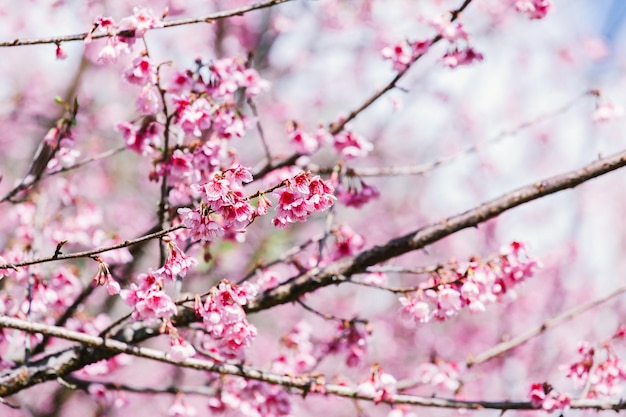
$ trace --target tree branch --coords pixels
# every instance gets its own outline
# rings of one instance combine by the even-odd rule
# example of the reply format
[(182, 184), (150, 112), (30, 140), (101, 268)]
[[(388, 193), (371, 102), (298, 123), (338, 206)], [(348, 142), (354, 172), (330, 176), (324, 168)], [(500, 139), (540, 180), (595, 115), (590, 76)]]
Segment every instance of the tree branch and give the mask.
[[(294, 389), (304, 394), (319, 392), (328, 395), (374, 402), (382, 402), (390, 404), (408, 404), (427, 407), (465, 409), (532, 410), (536, 408), (528, 401), (462, 401), (451, 399), (410, 395), (392, 395), (381, 400), (376, 395), (359, 393), (358, 388), (342, 385), (326, 384), (322, 376), (300, 375), (302, 376), (284, 375), (264, 371), (244, 365), (217, 363), (201, 359), (191, 358), (179, 362), (171, 360), (166, 353), (158, 350), (131, 345), (115, 340), (106, 339), (73, 331), (60, 327), (44, 325), (4, 316), (0, 316), (0, 328), (12, 328), (31, 333), (40, 333), (81, 343), (87, 347), (83, 349), (79, 347), (68, 349), (60, 353), (88, 352), (106, 357), (124, 353), (186, 368), (242, 377)], [(27, 378), (38, 363), (33, 363), (0, 374), (0, 397), (5, 397), (34, 384), (25, 385), (33, 380)], [(572, 401), (571, 408), (586, 409), (612, 409), (617, 410), (626, 409), (626, 403), (619, 401), (601, 401), (579, 400)], [(74, 370), (65, 363), (62, 367), (51, 363), (48, 372), (56, 370), (56, 375), (51, 375), (49, 379), (61, 377)]]
[(56, 254), (52, 256), (33, 259), (31, 260), (7, 264), (0, 264), (0, 270), (5, 269), (15, 269), (19, 267), (45, 263), (56, 261), (81, 258), (90, 257), (105, 252), (135, 245), (136, 244), (163, 236), (171, 232), (186, 227), (181, 224), (167, 229), (148, 234), (132, 240), (127, 240), (118, 244), (113, 245), (80, 252), (65, 254)]
[(599, 176), (626, 166), (626, 150), (612, 156), (598, 160), (580, 169), (539, 181), (508, 193), (465, 212), (426, 226), (408, 234), (391, 240), (385, 244), (364, 251), (354, 257), (343, 259), (331, 264), (324, 268), (314, 268), (307, 273), (286, 282), (261, 294), (259, 298), (247, 306), (247, 311), (252, 312), (267, 309), (277, 305), (295, 301), (304, 294), (329, 285), (338, 284), (349, 279), (352, 275), (364, 272), (369, 267), (412, 251), (421, 249), (461, 230), (475, 226), (497, 216), (506, 211), (526, 203), (560, 191), (572, 188)]
[[(210, 23), (216, 20), (237, 16), (241, 16), (246, 13), (255, 10), (263, 9), (287, 2), (292, 0), (273, 0), (229, 10), (211, 14), (204, 17), (181, 19), (163, 22), (163, 26), (157, 29), (201, 23)], [(81, 41), (85, 39), (89, 33), (78, 34), (49, 38), (25, 39), (24, 40), (17, 38), (11, 41), (0, 42), (0, 47), (8, 47), (32, 45), (43, 44), (59, 44), (63, 42)], [(92, 39), (105, 38), (111, 35), (104, 33), (92, 35)], [(125, 31), (121, 31), (115, 34), (123, 33)]]

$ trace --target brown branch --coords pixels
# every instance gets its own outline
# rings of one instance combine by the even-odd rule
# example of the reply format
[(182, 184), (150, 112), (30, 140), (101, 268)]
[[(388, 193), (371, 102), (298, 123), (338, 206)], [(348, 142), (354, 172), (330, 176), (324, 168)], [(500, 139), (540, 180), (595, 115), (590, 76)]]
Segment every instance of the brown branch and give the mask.
[[(255, 10), (263, 9), (287, 2), (292, 0), (273, 0), (259, 3), (230, 10), (211, 14), (204, 17), (181, 19), (163, 22), (163, 26), (157, 29), (200, 23), (211, 23), (216, 20), (237, 16), (241, 16), (246, 13)], [(32, 45), (43, 44), (60, 44), (64, 42), (83, 41), (90, 33), (79, 34), (48, 38), (26, 39), (23, 40), (18, 38), (11, 41), (0, 42), (0, 47), (8, 47)], [(92, 40), (111, 36), (105, 33), (103, 34), (96, 34), (92, 36)], [(126, 33), (124, 30), (115, 34), (122, 34)]]
[(382, 245), (366, 250), (355, 256), (337, 261), (324, 268), (314, 268), (307, 273), (286, 282), (261, 294), (259, 298), (248, 305), (247, 310), (251, 312), (267, 309), (277, 305), (295, 301), (305, 294), (326, 286), (339, 284), (349, 279), (352, 275), (366, 271), (369, 267), (409, 252), (421, 249), (461, 230), (472, 227), (496, 217), (504, 212), (521, 205), (557, 192), (575, 187), (594, 178), (626, 166), (626, 150), (614, 155), (594, 162), (580, 169), (539, 181), (508, 193), (500, 197), (482, 204), (465, 212), (426, 226), (408, 234), (394, 239)]
[(211, 397), (216, 395), (217, 391), (216, 389), (203, 386), (180, 386), (172, 385), (164, 388), (138, 387), (120, 383), (100, 381), (87, 381), (71, 376), (69, 376), (62, 379), (71, 389), (78, 389), (87, 390), (91, 384), (103, 385), (108, 390), (130, 392), (140, 394), (175, 394), (198, 395)]
[(551, 328), (561, 324), (613, 298), (626, 292), (626, 286), (622, 286), (611, 293), (602, 297), (584, 304), (575, 307), (555, 317), (546, 321), (538, 327), (507, 341), (501, 343), (476, 356), (469, 359), (466, 364), (468, 368), (481, 364), (489, 360), (499, 356), (517, 347)]
[[(337, 123), (330, 126), (330, 133), (334, 135), (342, 131), (346, 124), (358, 116), (359, 114), (370, 106), (386, 93), (395, 88), (399, 80), (403, 78), (405, 74), (409, 71), (413, 64), (425, 55), (425, 52), (414, 57), (408, 65), (402, 70), (383, 88), (376, 92), (357, 108), (350, 112), (346, 118)], [(473, 0), (465, 0), (459, 8), (451, 12), (451, 20), (453, 23), (468, 6)], [(437, 35), (431, 39), (430, 44), (431, 46), (443, 39), (441, 35)]]
[[(185, 368), (213, 372), (223, 375), (239, 376), (247, 379), (256, 380), (297, 390), (303, 393), (322, 392), (326, 395), (333, 395), (339, 397), (392, 404), (408, 404), (427, 407), (458, 409), (493, 409), (504, 410), (515, 409), (532, 410), (536, 408), (529, 401), (462, 401), (451, 399), (410, 395), (392, 395), (381, 400), (374, 395), (360, 393), (358, 388), (342, 385), (326, 384), (323, 377), (304, 375), (298, 376), (277, 374), (260, 370), (249, 366), (218, 363), (201, 359), (191, 358), (179, 362), (171, 360), (166, 353), (155, 349), (136, 346), (114, 340), (106, 339), (68, 330), (64, 328), (34, 323), (18, 319), (0, 316), (0, 328), (12, 328), (31, 333), (40, 333), (77, 342), (85, 346), (82, 351), (94, 356), (112, 356), (116, 354), (123, 353)], [(6, 397), (32, 385), (30, 377), (34, 367), (40, 363), (34, 363), (0, 373), (0, 397)], [(569, 408), (578, 409), (612, 409), (617, 410), (626, 409), (626, 403), (611, 401), (574, 400)], [(50, 363), (48, 379), (63, 377), (73, 370), (67, 363)], [(62, 353), (77, 352), (76, 348), (70, 348)]]

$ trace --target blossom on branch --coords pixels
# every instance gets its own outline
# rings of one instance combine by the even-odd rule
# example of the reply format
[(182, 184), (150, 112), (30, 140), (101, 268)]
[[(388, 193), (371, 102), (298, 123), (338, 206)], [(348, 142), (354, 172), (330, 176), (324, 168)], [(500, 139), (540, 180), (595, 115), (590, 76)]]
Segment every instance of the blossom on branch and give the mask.
[(289, 223), (302, 222), (306, 221), (312, 213), (327, 210), (334, 202), (335, 198), (333, 194), (334, 188), (328, 183), (324, 181), (318, 176), (313, 176), (308, 172), (297, 174), (294, 178), (286, 180), (286, 184), (285, 188), (275, 192), (278, 197), (278, 202), (276, 208), (276, 215), (271, 222), (278, 228), (285, 228)]
[(412, 319), (416, 323), (426, 323), (432, 320), (445, 320), (459, 313), (462, 309), (467, 307), (472, 312), (484, 311), (487, 304), (515, 297), (514, 288), (532, 276), (540, 265), (538, 261), (527, 254), (525, 244), (518, 242), (514, 242), (502, 248), (499, 255), (483, 262), (477, 259), (470, 261), (466, 266), (455, 269), (441, 269), (437, 271), (425, 282), (420, 285), (415, 296), (407, 295), (399, 298), (403, 317)]

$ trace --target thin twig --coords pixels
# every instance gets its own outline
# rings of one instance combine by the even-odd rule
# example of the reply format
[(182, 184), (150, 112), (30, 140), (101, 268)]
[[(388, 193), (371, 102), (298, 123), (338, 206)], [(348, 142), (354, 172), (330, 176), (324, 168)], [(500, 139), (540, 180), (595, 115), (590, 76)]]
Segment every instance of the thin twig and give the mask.
[(466, 364), (468, 368), (485, 362), (501, 355), (519, 346), (551, 328), (559, 325), (578, 316), (579, 315), (600, 305), (625, 292), (626, 292), (626, 286), (622, 286), (609, 294), (597, 299), (575, 307), (555, 317), (544, 322), (538, 327), (509, 340), (501, 343), (476, 356), (469, 359)]
[[(216, 20), (227, 18), (235, 16), (240, 16), (250, 11), (262, 9), (274, 6), (292, 0), (272, 0), (264, 2), (211, 14), (204, 17), (196, 18), (190, 18), (167, 21), (163, 22), (163, 26), (151, 30), (201, 23), (211, 23)], [(0, 47), (8, 47), (43, 44), (60, 44), (64, 42), (83, 41), (90, 33), (81, 33), (79, 34), (56, 37), (29, 39), (21, 39), (17, 38), (11, 41), (0, 42)], [(92, 35), (92, 39), (109, 37), (110, 35), (106, 33)], [(123, 35), (127, 31), (120, 31), (119, 33), (115, 33), (115, 35)]]
[(70, 166), (61, 168), (57, 170), (45, 173), (41, 178), (46, 178), (54, 175), (70, 171), (84, 166), (90, 163), (110, 157), (122, 152), (126, 150), (125, 146), (117, 148), (108, 150), (88, 158), (82, 160)]
[(34, 259), (14, 263), (4, 264), (0, 264), (0, 269), (14, 269), (19, 267), (45, 263), (56, 261), (89, 257), (102, 253), (117, 249), (129, 247), (142, 242), (161, 237), (171, 232), (184, 228), (186, 227), (181, 224), (170, 228), (149, 234), (140, 237), (132, 240), (127, 240), (121, 243), (105, 247), (79, 252), (72, 253), (63, 255), (53, 256)]
[[(564, 105), (553, 111), (539, 116), (531, 120), (523, 122), (511, 129), (505, 130), (494, 136), (460, 151), (443, 157), (435, 161), (419, 165), (382, 167), (374, 168), (346, 168), (347, 175), (355, 175), (359, 177), (398, 176), (422, 175), (430, 172), (459, 158), (479, 151), (488, 145), (498, 142), (508, 137), (512, 137), (524, 130), (562, 114), (571, 108), (582, 98), (589, 95), (595, 95), (593, 91), (587, 91)], [(307, 164), (300, 167), (318, 174), (331, 174), (336, 167), (330, 167), (318, 166), (314, 164)]]
[[(423, 57), (427, 53), (422, 53), (413, 57), (410, 63), (403, 69), (383, 88), (381, 90), (377, 91), (358, 107), (349, 113), (348, 116), (336, 123), (331, 125), (329, 130), (332, 135), (334, 135), (342, 131), (347, 124), (375, 102), (387, 92), (395, 88), (399, 80), (403, 78), (405, 74), (409, 71), (413, 64)], [(459, 8), (451, 12), (451, 22), (454, 22), (473, 0), (465, 0)], [(441, 35), (436, 35), (431, 39), (430, 44), (431, 46), (443, 39)]]
[(141, 394), (181, 394), (207, 396), (211, 397), (215, 395), (217, 391), (216, 389), (204, 386), (185, 386), (173, 385), (162, 388), (140, 387), (117, 383), (101, 381), (88, 381), (77, 378), (73, 376), (68, 376), (62, 379), (70, 385), (74, 385), (73, 389), (79, 388), (86, 391), (90, 385), (95, 384), (104, 386), (107, 390), (116, 391), (123, 391)]
[(310, 312), (326, 320), (338, 321), (342, 323), (348, 323), (352, 322), (366, 324), (364, 325), (369, 325), (369, 321), (365, 319), (355, 318), (351, 319), (347, 319), (343, 318), (330, 314), (321, 312), (311, 307), (305, 303), (301, 300), (298, 300), (297, 303), (302, 306), (305, 310)]
[(268, 144), (266, 139), (262, 125), (259, 116), (258, 110), (252, 98), (248, 97), (247, 103), (251, 109), (253, 114), (255, 117), (255, 122), (258, 134), (261, 141), (265, 156), (269, 164), (272, 159)]

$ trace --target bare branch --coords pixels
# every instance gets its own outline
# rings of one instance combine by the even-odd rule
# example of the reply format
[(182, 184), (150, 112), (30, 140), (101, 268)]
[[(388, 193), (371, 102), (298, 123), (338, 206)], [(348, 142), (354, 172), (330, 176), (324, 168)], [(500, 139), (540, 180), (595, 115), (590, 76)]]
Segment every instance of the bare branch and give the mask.
[[(538, 327), (507, 341), (501, 343), (478, 355), (469, 359), (466, 364), (468, 368), (485, 362), (501, 355), (517, 347), (551, 328), (561, 324), (589, 310), (626, 292), (626, 286), (622, 286), (611, 293), (595, 300), (575, 307), (551, 319), (546, 321)], [(592, 375), (591, 371), (589, 374)]]
[[(470, 146), (458, 152), (442, 157), (437, 160), (419, 165), (403, 166), (378, 167), (374, 168), (343, 168), (346, 173), (355, 175), (359, 177), (394, 176), (423, 175), (434, 170), (459, 158), (479, 151), (488, 145), (499, 142), (506, 138), (515, 136), (524, 130), (560, 115), (564, 113), (571, 108), (582, 98), (589, 95), (596, 96), (598, 92), (592, 91), (587, 91), (564, 105), (548, 113), (539, 116), (531, 120), (525, 121), (510, 129), (505, 130), (492, 137)], [(337, 168), (328, 166), (318, 166), (314, 164), (307, 164), (300, 167), (318, 174), (330, 174)]]

